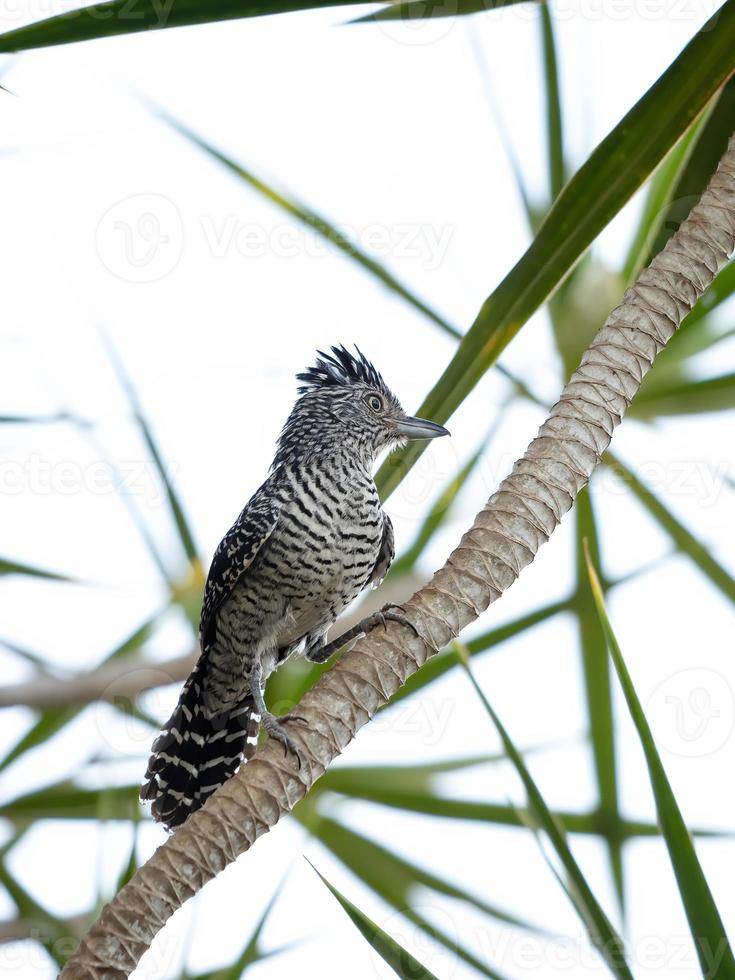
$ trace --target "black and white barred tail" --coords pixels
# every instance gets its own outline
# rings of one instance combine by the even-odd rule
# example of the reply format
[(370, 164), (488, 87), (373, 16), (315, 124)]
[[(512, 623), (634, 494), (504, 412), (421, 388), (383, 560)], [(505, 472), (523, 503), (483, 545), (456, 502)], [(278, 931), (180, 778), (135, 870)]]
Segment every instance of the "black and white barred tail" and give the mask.
[(201, 695), (201, 668), (198, 664), (184, 685), (177, 707), (154, 743), (140, 794), (141, 800), (151, 800), (153, 818), (171, 828), (183, 823), (191, 813), (199, 809), (210, 795), (235, 773), (240, 764), (254, 749), (260, 722), (251, 699), (247, 698), (230, 710), (214, 718), (205, 717)]

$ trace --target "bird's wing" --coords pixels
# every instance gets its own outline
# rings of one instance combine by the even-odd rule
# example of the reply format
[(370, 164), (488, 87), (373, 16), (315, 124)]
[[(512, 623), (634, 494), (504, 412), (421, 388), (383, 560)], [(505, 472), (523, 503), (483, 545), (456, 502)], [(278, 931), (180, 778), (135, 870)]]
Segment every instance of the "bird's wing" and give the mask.
[(271, 535), (278, 521), (278, 507), (271, 497), (261, 489), (251, 499), (220, 543), (214, 554), (205, 588), (200, 623), (200, 634), (203, 647), (207, 644), (207, 634), (213, 623), (215, 613), (226, 600), (240, 578), (252, 563), (259, 551)]
[(383, 532), (379, 554), (372, 572), (369, 581), (373, 588), (377, 588), (383, 580), (389, 569), (395, 555), (393, 526), (389, 516), (383, 511)]

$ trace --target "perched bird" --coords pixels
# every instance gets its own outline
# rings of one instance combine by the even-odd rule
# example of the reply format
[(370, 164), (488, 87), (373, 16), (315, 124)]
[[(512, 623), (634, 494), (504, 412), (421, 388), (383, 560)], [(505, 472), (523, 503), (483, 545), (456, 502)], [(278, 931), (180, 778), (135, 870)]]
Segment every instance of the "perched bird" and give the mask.
[(433, 422), (407, 416), (375, 367), (358, 349), (354, 355), (343, 346), (319, 353), (315, 365), (299, 375), (299, 396), (281, 433), (269, 475), (245, 507), (216, 550), (206, 583), (200, 626), (200, 657), (181, 693), (177, 707), (153, 745), (140, 798), (152, 801), (152, 815), (170, 828), (181, 823), (215, 791), (253, 751), (261, 725), (301, 762), (284, 724), (298, 720), (294, 715), (279, 718), (267, 711), (263, 695), (265, 679), (293, 653), (319, 663), (383, 617), (404, 620), (397, 607), (374, 615), (328, 645), (325, 636), (345, 607), (368, 585), (382, 582), (394, 556), (393, 529), (381, 506), (371, 470), (380, 451), (410, 439), (431, 439), (449, 432)]

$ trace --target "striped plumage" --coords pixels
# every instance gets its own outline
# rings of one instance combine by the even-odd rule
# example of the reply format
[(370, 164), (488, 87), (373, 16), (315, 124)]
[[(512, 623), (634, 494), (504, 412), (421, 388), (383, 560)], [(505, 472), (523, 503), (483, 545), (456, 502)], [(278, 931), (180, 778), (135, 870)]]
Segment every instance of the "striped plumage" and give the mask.
[(319, 356), (315, 366), (300, 376), (299, 397), (282, 432), (270, 474), (245, 507), (216, 550), (206, 584), (200, 627), (201, 657), (183, 688), (177, 707), (154, 744), (140, 797), (151, 800), (153, 816), (170, 827), (179, 824), (234, 772), (253, 749), (260, 725), (294, 751), (283, 722), (268, 712), (263, 701), (263, 685), (269, 674), (293, 652), (319, 662), (335, 650), (335, 643), (325, 646), (325, 635), (343, 610), (368, 583), (379, 584), (393, 559), (393, 527), (381, 506), (371, 470), (378, 452), (407, 438), (430, 438), (447, 432), (438, 425), (407, 417), (378, 372), (362, 354), (352, 355), (343, 347)]

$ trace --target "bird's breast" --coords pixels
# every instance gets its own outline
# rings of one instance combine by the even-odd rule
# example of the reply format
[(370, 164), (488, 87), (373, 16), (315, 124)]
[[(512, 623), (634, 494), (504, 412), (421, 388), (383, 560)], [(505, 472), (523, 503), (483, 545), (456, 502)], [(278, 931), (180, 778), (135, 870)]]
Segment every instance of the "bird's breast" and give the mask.
[(367, 584), (379, 554), (383, 531), (383, 516), (374, 484), (362, 475), (328, 474), (317, 470), (307, 472), (283, 493), (278, 529), (271, 538), (269, 553), (281, 563), (281, 586), (287, 611), (280, 640), (285, 644), (334, 621)]

